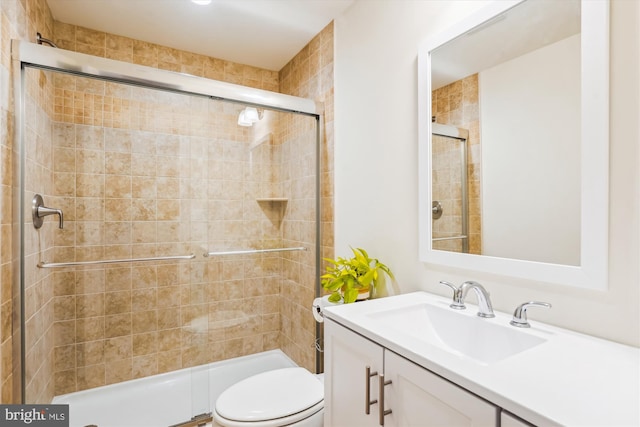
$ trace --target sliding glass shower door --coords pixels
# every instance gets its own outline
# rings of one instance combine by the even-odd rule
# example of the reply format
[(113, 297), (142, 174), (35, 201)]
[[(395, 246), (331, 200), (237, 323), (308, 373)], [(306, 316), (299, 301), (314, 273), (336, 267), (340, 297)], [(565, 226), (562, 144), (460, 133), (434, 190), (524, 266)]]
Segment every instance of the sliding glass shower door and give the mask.
[(465, 253), (469, 253), (468, 204), (467, 156), (466, 138), (435, 133), (432, 136), (432, 227), (432, 245), (433, 249)]
[[(173, 403), (167, 426), (212, 411), (207, 363), (279, 348), (302, 366), (315, 369), (315, 327), (303, 301), (311, 301), (317, 292), (318, 236), (318, 116), (252, 106), (253, 125), (241, 126), (238, 119), (248, 106), (240, 103), (26, 66), (23, 72), (23, 153), (16, 165), (23, 173), (22, 269), (24, 402), (47, 403), (55, 396), (189, 368), (191, 400)], [(38, 193), (45, 206), (34, 210), (33, 199)], [(36, 230), (32, 220), (42, 214), (43, 225)]]

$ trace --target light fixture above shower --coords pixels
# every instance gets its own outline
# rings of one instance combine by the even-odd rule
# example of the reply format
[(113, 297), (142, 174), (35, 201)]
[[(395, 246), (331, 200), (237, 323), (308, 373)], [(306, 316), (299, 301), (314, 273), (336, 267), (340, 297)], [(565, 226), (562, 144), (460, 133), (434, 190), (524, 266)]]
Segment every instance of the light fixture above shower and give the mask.
[(247, 107), (240, 112), (238, 119), (238, 125), (243, 126), (250, 127), (255, 123), (262, 119), (264, 113), (263, 110), (259, 110), (254, 107)]

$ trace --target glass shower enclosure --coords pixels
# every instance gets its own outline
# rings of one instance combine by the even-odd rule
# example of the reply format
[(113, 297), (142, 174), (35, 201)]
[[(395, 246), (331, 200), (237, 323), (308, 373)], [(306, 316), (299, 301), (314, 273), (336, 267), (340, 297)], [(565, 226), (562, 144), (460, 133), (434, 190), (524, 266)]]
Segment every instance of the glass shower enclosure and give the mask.
[(467, 149), (468, 131), (452, 126), (432, 123), (432, 249), (456, 252), (469, 253), (469, 219), (467, 165)]
[(187, 368), (192, 368), (193, 415), (210, 410), (207, 380), (196, 374), (199, 365), (279, 348), (299, 365), (316, 372), (316, 325), (308, 311), (312, 300), (319, 292), (319, 165), (320, 115), (313, 101), (17, 41), (13, 45), (18, 114), (16, 134), (14, 226), (15, 261), (14, 299), (19, 317), (16, 385), (24, 403), (49, 403), (54, 396)]

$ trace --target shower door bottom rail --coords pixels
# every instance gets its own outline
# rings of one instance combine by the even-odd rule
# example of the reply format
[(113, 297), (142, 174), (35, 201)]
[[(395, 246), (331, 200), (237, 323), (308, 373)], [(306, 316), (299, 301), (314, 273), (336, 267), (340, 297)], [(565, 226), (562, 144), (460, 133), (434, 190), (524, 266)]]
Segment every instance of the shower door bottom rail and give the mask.
[(141, 258), (121, 259), (86, 261), (59, 263), (50, 263), (43, 261), (37, 264), (37, 267), (42, 268), (56, 268), (69, 267), (104, 264), (125, 263), (160, 261), (177, 260), (186, 260), (193, 259), (197, 256), (194, 254), (188, 254), (190, 255), (171, 256), (155, 257)]
[(291, 247), (287, 248), (260, 249), (240, 250), (228, 251), (208, 252), (203, 254), (204, 257), (220, 256), (231, 255), (250, 254), (265, 253), (277, 252), (296, 251), (305, 251), (308, 249), (305, 247)]
[(212, 411), (207, 413), (199, 414), (186, 421), (171, 425), (170, 427), (198, 427), (207, 425), (209, 423), (213, 422)]

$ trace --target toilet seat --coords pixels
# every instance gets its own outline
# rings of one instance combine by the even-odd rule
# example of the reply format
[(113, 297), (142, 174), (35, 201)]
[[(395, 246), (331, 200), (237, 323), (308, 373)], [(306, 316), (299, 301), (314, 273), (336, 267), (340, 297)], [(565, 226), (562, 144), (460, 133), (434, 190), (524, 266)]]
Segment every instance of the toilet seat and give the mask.
[(229, 427), (243, 426), (266, 427), (285, 426), (307, 418), (323, 409), (324, 403), (324, 388), (322, 382), (307, 370), (299, 367), (272, 370), (255, 375), (239, 382), (230, 387), (219, 396), (215, 404), (214, 417), (217, 423)]

